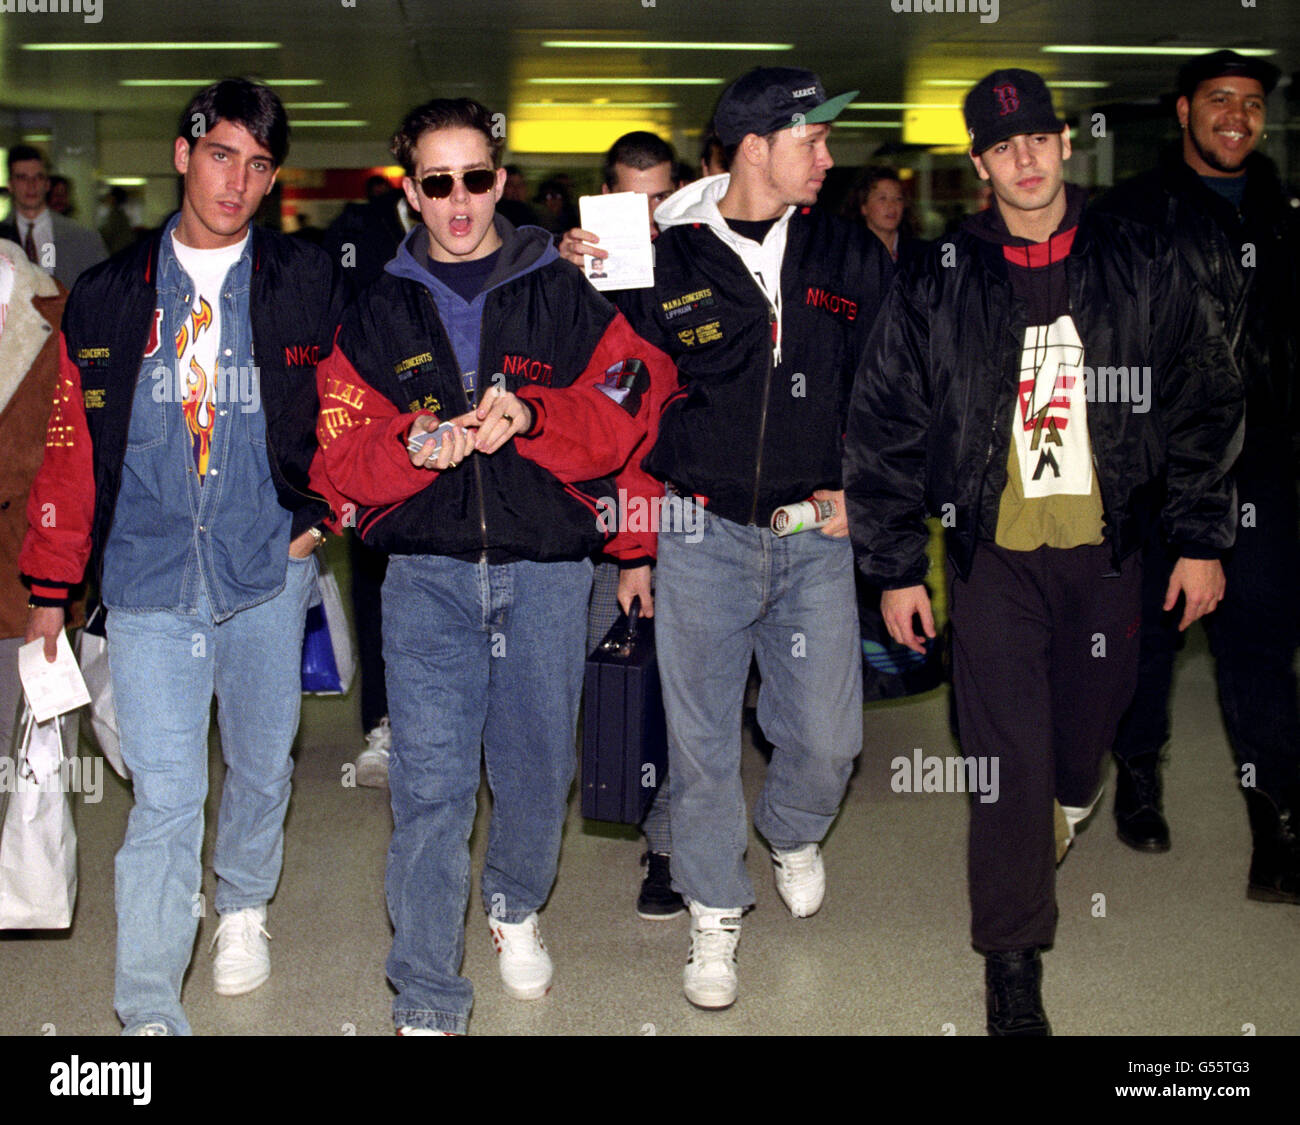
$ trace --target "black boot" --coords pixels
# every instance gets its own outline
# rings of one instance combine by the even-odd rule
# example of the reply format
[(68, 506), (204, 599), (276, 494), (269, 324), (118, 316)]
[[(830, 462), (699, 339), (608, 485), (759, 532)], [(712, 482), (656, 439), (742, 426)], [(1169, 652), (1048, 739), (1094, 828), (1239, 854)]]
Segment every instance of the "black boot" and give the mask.
[(1295, 800), (1286, 803), (1256, 789), (1246, 789), (1245, 794), (1254, 844), (1247, 891), (1248, 897), (1257, 901), (1300, 903), (1300, 839), (1297, 834), (1300, 824)]
[(1162, 814), (1161, 785), (1159, 773), (1159, 753), (1138, 755), (1127, 761), (1116, 758), (1116, 781), (1115, 814), (1119, 839), (1132, 848), (1143, 851), (1164, 852), (1170, 850), (1170, 838), (1167, 824)]
[(647, 851), (642, 857), (641, 862), (647, 869), (637, 901), (637, 916), (647, 920), (667, 920), (683, 914), (686, 908), (682, 897), (671, 888), (670, 856)]
[(987, 1030), (990, 1037), (1041, 1037), (1051, 1035), (1050, 1025), (1041, 1002), (1041, 961), (1038, 948), (986, 954), (986, 984)]

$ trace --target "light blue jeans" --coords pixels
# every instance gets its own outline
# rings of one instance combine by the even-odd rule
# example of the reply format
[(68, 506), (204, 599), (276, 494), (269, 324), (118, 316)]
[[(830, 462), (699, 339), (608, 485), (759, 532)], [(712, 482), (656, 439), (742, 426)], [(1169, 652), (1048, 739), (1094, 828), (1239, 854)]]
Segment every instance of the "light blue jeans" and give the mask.
[(754, 813), (754, 825), (774, 850), (784, 851), (822, 840), (838, 812), (854, 760), (862, 747), (862, 690), (860, 644), (850, 539), (833, 539), (815, 530), (778, 538), (765, 527), (744, 526), (706, 513), (699, 542), (688, 542), (685, 532), (660, 532), (656, 581), (656, 644), (668, 726), (673, 888), (705, 906), (737, 908), (754, 903), (753, 888), (743, 863), (749, 834), (740, 774), (742, 702), (752, 653), (762, 677), (756, 718), (775, 750)]
[(465, 1033), (473, 1001), (472, 984), (460, 975), (470, 878), (469, 839), (475, 819), (481, 760), (485, 762), (493, 803), (481, 888), (484, 910), (505, 923), (518, 923), (543, 906), (554, 883), (568, 796), (576, 765), (576, 720), (584, 669), (586, 613), (593, 569), (590, 560), (492, 565), (434, 556), (392, 555), (383, 588), (384, 655), (393, 739), (388, 773), (394, 820), (386, 877), (387, 904), (395, 933), (385, 972), (397, 991), (393, 1004), (394, 1024)]
[(182, 981), (191, 957), (199, 919), (206, 911), (201, 898), (203, 811), (208, 788), (208, 736), (212, 698), (217, 697), (222, 750), (227, 769), (220, 806), (214, 860), (217, 883), (214, 908), (220, 915), (267, 903), (276, 890), (282, 863), (284, 819), (290, 794), (291, 748), (298, 726), (301, 694), (301, 656), (305, 614), (315, 587), (317, 564), (314, 556), (289, 562), (282, 592), (215, 625), (205, 594), (196, 613), (109, 611), (107, 618), (108, 655), (124, 760), (133, 773), (134, 803), (116, 863), (117, 958), (114, 1006), (127, 1034), (150, 1022), (164, 1022), (175, 1035), (191, 1033), (180, 1002)]

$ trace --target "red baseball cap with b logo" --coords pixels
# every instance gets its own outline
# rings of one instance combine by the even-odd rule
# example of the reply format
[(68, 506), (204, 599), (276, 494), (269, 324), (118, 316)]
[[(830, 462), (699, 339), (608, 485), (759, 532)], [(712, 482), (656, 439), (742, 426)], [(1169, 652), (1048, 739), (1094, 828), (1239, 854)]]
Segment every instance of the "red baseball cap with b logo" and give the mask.
[(1038, 74), (1024, 69), (1008, 68), (992, 72), (975, 85), (965, 98), (964, 113), (973, 154), (978, 154), (1012, 136), (1031, 133), (1059, 132), (1067, 123), (1057, 117), (1046, 84)]

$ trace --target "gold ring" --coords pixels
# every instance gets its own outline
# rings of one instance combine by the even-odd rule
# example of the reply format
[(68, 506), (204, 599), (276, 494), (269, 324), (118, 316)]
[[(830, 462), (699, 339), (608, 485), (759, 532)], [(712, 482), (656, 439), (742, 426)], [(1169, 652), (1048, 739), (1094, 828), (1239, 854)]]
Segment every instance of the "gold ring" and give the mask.
[(514, 416), (508, 413), (503, 413), (503, 417), (508, 423), (513, 423), (514, 419)]

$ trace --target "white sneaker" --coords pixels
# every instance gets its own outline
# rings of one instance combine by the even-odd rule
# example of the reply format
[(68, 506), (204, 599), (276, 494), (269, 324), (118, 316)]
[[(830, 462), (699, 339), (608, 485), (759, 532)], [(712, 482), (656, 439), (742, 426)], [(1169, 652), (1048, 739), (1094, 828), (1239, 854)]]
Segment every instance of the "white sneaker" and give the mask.
[(1054, 811), (1060, 809), (1060, 815), (1056, 818), (1057, 854), (1057, 864), (1060, 864), (1077, 834), (1078, 827), (1090, 817), (1096, 808), (1104, 790), (1104, 783), (1098, 790), (1091, 802), (1086, 806), (1080, 807), (1064, 806), (1054, 799)]
[(252, 991), (265, 982), (270, 976), (269, 935), (265, 928), (266, 910), (263, 906), (248, 908), (222, 916), (212, 942), (217, 949), (213, 967), (214, 989), (218, 995), (235, 996)]
[(691, 922), (691, 944), (683, 978), (685, 995), (692, 1004), (705, 1009), (723, 1009), (733, 1004), (737, 996), (738, 980), (736, 965), (736, 950), (740, 934), (742, 908), (710, 908), (692, 900), (690, 904)]
[(540, 937), (537, 915), (535, 911), (519, 924), (505, 923), (489, 917), (489, 926), (493, 942), (498, 955), (498, 965), (506, 992), (515, 999), (530, 1000), (543, 998), (552, 986), (553, 964)]
[(356, 757), (356, 783), (369, 789), (384, 789), (389, 783), (389, 753), (393, 746), (393, 727), (389, 727), (389, 718), (386, 714), (377, 725), (365, 733), (365, 748)]
[(383, 788), (388, 786), (389, 759), (392, 741), (391, 725), (387, 716), (365, 735), (366, 747), (358, 756), (355, 764), (357, 785), (367, 787)]
[(401, 1037), (414, 1036), (443, 1036), (450, 1037), (455, 1035), (455, 1033), (429, 1028), (419, 1028), (406, 1025), (397, 1028), (396, 1034)]
[(779, 894), (795, 918), (810, 917), (821, 908), (825, 892), (825, 870), (818, 843), (811, 843), (794, 850), (782, 852), (772, 851), (776, 886)]

